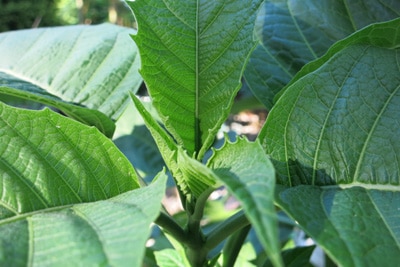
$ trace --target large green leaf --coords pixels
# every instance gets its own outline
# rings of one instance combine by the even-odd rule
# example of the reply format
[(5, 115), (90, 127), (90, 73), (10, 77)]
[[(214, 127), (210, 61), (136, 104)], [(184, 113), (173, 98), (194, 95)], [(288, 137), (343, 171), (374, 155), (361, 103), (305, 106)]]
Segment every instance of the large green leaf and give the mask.
[(46, 109), (42, 111), (26, 110), (10, 107), (0, 102), (0, 192), (0, 266), (86, 266), (91, 265), (136, 266), (140, 265), (145, 248), (144, 244), (150, 232), (150, 224), (158, 214), (167, 176), (161, 172), (153, 185), (140, 190), (135, 172), (129, 162), (110, 140), (103, 135), (95, 128), (86, 126)]
[(323, 55), (333, 43), (366, 26), (371, 23), (384, 21), (400, 17), (400, 2), (387, 0), (350, 1), (344, 0), (339, 1), (323, 0), (290, 1), (286, 0), (267, 0), (259, 12), (256, 25), (257, 33), (260, 43), (251, 56), (245, 72), (246, 82), (258, 98), (269, 110), (272, 106), (275, 94), (281, 90), (301, 68), (305, 64)]
[(161, 199), (164, 194), (166, 179), (166, 175), (161, 173), (153, 184), (147, 187), (130, 191), (109, 199), (91, 203), (77, 204), (66, 203), (62, 206), (54, 208), (47, 208), (28, 213), (23, 212), (6, 219), (0, 217), (0, 266), (140, 266), (144, 255), (145, 243), (150, 233), (150, 224), (158, 215), (161, 205)]
[(276, 202), (286, 211), (318, 242), (337, 263), (344, 266), (375, 266), (390, 265), (400, 260), (400, 238), (398, 226), (398, 212), (400, 200), (400, 182), (399, 178), (400, 154), (399, 136), (400, 132), (400, 18), (389, 22), (372, 25), (354, 34), (333, 46), (324, 57), (305, 66), (285, 90), (272, 110), (260, 135), (266, 152), (270, 155), (276, 167), (278, 183), (289, 186), (304, 185), (299, 187), (279, 189)]
[(277, 217), (273, 203), (274, 196), (275, 174), (272, 164), (264, 152), (259, 142), (250, 142), (246, 139), (239, 138), (235, 143), (225, 142), (224, 146), (214, 152), (207, 164), (224, 183), (230, 191), (240, 202), (248, 218), (252, 224), (261, 242), (275, 266), (281, 266), (280, 250), (277, 226)]
[(158, 110), (165, 125), (179, 145), (183, 145), (190, 155), (201, 150), (197, 158), (201, 158), (212, 142), (216, 133), (227, 117), (235, 95), (240, 86), (240, 78), (242, 74), (244, 64), (254, 44), (252, 33), (257, 9), (262, 1), (258, 0), (226, 1), (200, 1), (196, 0), (182, 1), (140, 0), (127, 3), (132, 7), (139, 26), (138, 34), (134, 38), (140, 50), (142, 62), (141, 73), (149, 89), (155, 106)]
[[(6, 73), (10, 77), (6, 86), (23, 91), (15, 95), (20, 97), (27, 91), (26, 98), (31, 98), (32, 94), (40, 96), (54, 96), (64, 101), (81, 105), (100, 111), (116, 120), (124, 110), (129, 99), (128, 92), (134, 91), (140, 86), (142, 79), (138, 73), (138, 69), (140, 64), (137, 49), (129, 36), (134, 30), (109, 24), (103, 24), (95, 26), (70, 26), (24, 30), (2, 33), (0, 35), (0, 72)], [(34, 88), (47, 92), (45, 95)], [(40, 99), (32, 97), (33, 100), (40, 101)], [(21, 82), (26, 84), (21, 86)]]
[(46, 109), (42, 111), (26, 110), (10, 107), (0, 102), (0, 134), (1, 138), (0, 147), (0, 201), (1, 215), (3, 219), (12, 216), (48, 208), (72, 204), (106, 199), (139, 187), (138, 181), (134, 170), (129, 162), (110, 140), (103, 135), (95, 128), (86, 126)]

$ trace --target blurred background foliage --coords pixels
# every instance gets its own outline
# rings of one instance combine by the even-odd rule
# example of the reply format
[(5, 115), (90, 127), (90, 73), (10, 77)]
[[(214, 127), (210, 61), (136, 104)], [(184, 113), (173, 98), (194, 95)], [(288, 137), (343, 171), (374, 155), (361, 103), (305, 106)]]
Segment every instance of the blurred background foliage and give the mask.
[(81, 24), (99, 24), (104, 22), (108, 22), (129, 27), (135, 27), (135, 21), (130, 9), (125, 2), (118, 0), (0, 0), (0, 32), (22, 29), (42, 27)]

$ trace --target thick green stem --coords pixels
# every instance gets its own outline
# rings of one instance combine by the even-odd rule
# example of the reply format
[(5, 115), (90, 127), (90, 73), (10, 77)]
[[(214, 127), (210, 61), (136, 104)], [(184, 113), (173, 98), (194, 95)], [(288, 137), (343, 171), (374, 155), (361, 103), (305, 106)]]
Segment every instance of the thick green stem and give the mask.
[(188, 239), (187, 233), (180, 227), (172, 217), (167, 214), (163, 212), (162, 211), (156, 220), (155, 223), (162, 228), (167, 232), (173, 236), (177, 241), (182, 243), (185, 244), (187, 243)]
[(241, 210), (214, 228), (208, 235), (206, 239), (206, 243), (205, 245), (208, 250), (212, 249), (213, 248), (219, 244), (228, 237), (234, 233), (238, 230), (250, 224), (243, 210)]

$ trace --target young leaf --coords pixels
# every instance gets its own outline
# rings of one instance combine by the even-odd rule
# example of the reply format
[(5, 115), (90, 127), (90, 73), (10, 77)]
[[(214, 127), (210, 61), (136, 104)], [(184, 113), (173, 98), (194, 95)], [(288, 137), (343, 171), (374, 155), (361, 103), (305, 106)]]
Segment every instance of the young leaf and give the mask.
[(139, 48), (142, 62), (141, 73), (148, 87), (155, 106), (158, 110), (165, 126), (170, 131), (174, 138), (186, 150), (190, 156), (195, 152), (200, 152), (197, 158), (202, 158), (203, 154), (213, 142), (215, 134), (227, 117), (235, 95), (240, 87), (240, 80), (245, 62), (254, 44), (252, 33), (257, 9), (262, 1), (258, 0), (226, 1), (199, 1), (195, 0), (183, 1), (140, 0), (128, 3), (133, 10), (139, 26), (138, 34), (133, 37)]
[(400, 71), (399, 66), (400, 30), (400, 18), (389, 22), (372, 25), (335, 44), (324, 57), (305, 66), (288, 87), (271, 111), (260, 136), (266, 151), (274, 161), (278, 176), (278, 183), (291, 186), (303, 184), (308, 186), (280, 189), (277, 198), (279, 205), (302, 226), (305, 231), (316, 240), (339, 265), (348, 266), (366, 266), (391, 265), (400, 260), (400, 237), (397, 224), (400, 195), (399, 167), (400, 163), (400, 147), (398, 137), (400, 133)]
[(258, 142), (250, 142), (245, 139), (239, 138), (236, 143), (231, 143), (227, 141), (221, 149), (215, 150), (207, 165), (212, 169), (219, 179), (223, 181), (232, 194), (239, 200), (249, 220), (252, 224), (261, 242), (275, 266), (282, 266), (282, 262), (280, 256), (280, 249), (278, 236), (277, 217), (273, 202), (274, 196), (275, 172), (271, 162), (265, 154)]
[(2, 33), (0, 35), (0, 72), (8, 74), (11, 79), (23, 81), (31, 86), (18, 87), (8, 86), (22, 91), (20, 95), (28, 91), (27, 97), (33, 94), (37, 94), (37, 90), (31, 90), (32, 86), (37, 87), (46, 91), (48, 95), (55, 96), (65, 101), (85, 106), (102, 112), (113, 119), (117, 119), (124, 110), (128, 101), (127, 93), (138, 89), (142, 81), (138, 73), (139, 61), (137, 49), (129, 37), (133, 30), (109, 24), (103, 24), (94, 26), (70, 26), (24, 30)]
[(132, 99), (137, 109), (141, 115), (152, 135), (158, 147), (165, 162), (172, 174), (181, 190), (185, 194), (192, 194), (197, 197), (208, 188), (214, 186), (216, 182), (215, 174), (208, 168), (198, 161), (188, 156), (186, 152), (181, 147), (177, 146), (169, 135), (158, 123), (145, 108), (138, 98), (132, 95)]
[(27, 213), (23, 212), (15, 216), (7, 218), (0, 217), (0, 250), (1, 254), (0, 261), (0, 266), (101, 266), (105, 265), (114, 266), (140, 266), (144, 255), (145, 243), (150, 233), (150, 224), (158, 215), (161, 205), (161, 199), (164, 194), (167, 175), (160, 173), (153, 184), (147, 187), (134, 190), (124, 193), (110, 199), (91, 203), (75, 204), (65, 202), (63, 206), (42, 209)]
[(46, 109), (41, 111), (24, 110), (10, 107), (0, 102), (0, 135), (2, 139), (0, 146), (0, 191), (1, 200), (0, 204), (2, 218), (13, 216), (29, 212), (72, 204), (106, 199), (139, 187), (138, 181), (134, 170), (129, 162), (110, 140), (103, 135), (95, 128), (86, 126)]
[(378, 1), (374, 0), (364, 1), (346, 1), (314, 0), (298, 1), (276, 0), (266, 0), (257, 17), (256, 30), (260, 43), (251, 55), (244, 74), (247, 83), (256, 96), (268, 109), (272, 108), (275, 96), (305, 64), (323, 55), (333, 43), (372, 23), (387, 21), (399, 17), (400, 11), (400, 6), (392, 1)]

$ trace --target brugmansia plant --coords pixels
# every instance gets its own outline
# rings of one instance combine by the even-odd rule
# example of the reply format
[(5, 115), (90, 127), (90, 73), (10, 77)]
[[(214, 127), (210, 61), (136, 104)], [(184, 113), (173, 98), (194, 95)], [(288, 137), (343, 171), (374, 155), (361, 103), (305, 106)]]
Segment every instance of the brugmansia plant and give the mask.
[[(295, 247), (285, 240), (277, 210), (284, 212), (318, 244), (333, 262), (341, 266), (395, 266), (400, 260), (400, 141), (400, 18), (400, 5), (391, 1), (342, 2), (338, 1), (274, 1), (270, 0), (212, 1), (180, 1), (138, 0), (129, 2), (138, 24), (138, 31), (110, 25), (58, 27), (0, 33), (0, 266), (141, 266), (143, 262), (160, 266), (231, 266), (245, 264), (252, 266), (307, 266), (314, 247)], [(258, 99), (269, 110), (268, 119), (254, 143), (241, 136), (230, 141), (226, 134), (221, 147), (215, 147), (216, 135), (228, 117), (243, 78)], [(211, 227), (203, 226), (205, 211), (211, 193), (222, 185), (240, 202), (241, 210)], [(169, 175), (175, 182), (185, 211), (183, 220), (171, 215), (160, 205)], [(161, 248), (145, 249), (152, 221), (159, 226), (169, 243)], [(253, 258), (239, 259), (251, 227), (262, 250), (253, 249)], [(136, 97), (143, 78), (151, 98), (151, 106)], [(29, 110), (21, 107), (32, 107), (32, 100), (52, 108)], [(142, 129), (144, 123), (155, 142), (154, 147)], [(154, 177), (148, 186), (142, 177), (145, 173)]]

